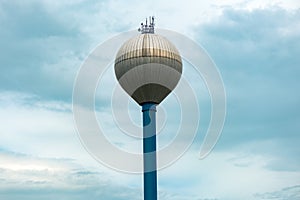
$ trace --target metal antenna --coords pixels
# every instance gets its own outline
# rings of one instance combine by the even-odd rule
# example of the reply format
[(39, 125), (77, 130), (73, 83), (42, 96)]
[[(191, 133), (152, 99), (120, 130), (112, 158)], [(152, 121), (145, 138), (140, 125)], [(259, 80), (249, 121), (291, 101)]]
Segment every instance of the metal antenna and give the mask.
[(141, 23), (141, 27), (137, 30), (143, 34), (151, 33), (154, 34), (154, 25), (155, 27), (154, 20), (154, 16), (150, 17), (152, 16), (149, 16), (149, 26), (148, 23), (148, 18), (146, 18), (146, 23), (144, 24), (145, 23)]

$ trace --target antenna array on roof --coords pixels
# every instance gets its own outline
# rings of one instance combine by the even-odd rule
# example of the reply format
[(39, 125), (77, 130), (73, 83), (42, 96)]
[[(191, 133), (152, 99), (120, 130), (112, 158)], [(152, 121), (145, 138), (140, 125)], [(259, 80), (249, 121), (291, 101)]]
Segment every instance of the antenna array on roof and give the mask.
[(154, 20), (154, 16), (151, 17), (150, 15), (149, 20), (149, 26), (148, 24), (147, 17), (146, 20), (146, 24), (142, 23), (141, 22), (141, 27), (137, 30), (143, 34), (148, 33), (152, 33), (153, 35), (154, 31), (154, 27), (155, 25)]

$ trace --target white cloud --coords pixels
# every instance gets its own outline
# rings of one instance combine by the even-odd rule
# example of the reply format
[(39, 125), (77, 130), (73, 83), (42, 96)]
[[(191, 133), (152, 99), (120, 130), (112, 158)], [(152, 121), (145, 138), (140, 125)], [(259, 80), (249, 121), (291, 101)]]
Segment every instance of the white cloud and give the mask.
[[(159, 172), (159, 175), (161, 183), (161, 188), (166, 190), (176, 188), (176, 192), (180, 194), (185, 193), (191, 195), (196, 195), (199, 197), (206, 197), (220, 199), (228, 199), (232, 200), (247, 199), (251, 200), (256, 199), (254, 195), (256, 193), (263, 193), (267, 191), (272, 191), (281, 189), (290, 185), (299, 185), (300, 175), (299, 171), (273, 171), (265, 167), (271, 161), (270, 157), (254, 154), (247, 154), (237, 153), (237, 151), (219, 152), (214, 152), (203, 160), (197, 160), (197, 153), (190, 151), (171, 167)], [(254, 147), (244, 145), (245, 149)]]
[(123, 183), (112, 181), (109, 175), (97, 171), (92, 171), (83, 167), (72, 160), (66, 159), (61, 159), (45, 158), (30, 156), (23, 154), (17, 154), (3, 150), (0, 153), (0, 158), (1, 162), (0, 167), (0, 195), (1, 199), (18, 199), (19, 195), (24, 199), (51, 199), (55, 198), (74, 199), (78, 199), (95, 198), (116, 199), (120, 200), (125, 199), (140, 199), (141, 193), (140, 189), (128, 186)]
[(60, 101), (44, 101), (33, 95), (22, 93), (17, 93), (1, 92), (0, 109), (1, 124), (0, 131), (0, 146), (19, 152), (25, 152), (31, 154), (42, 156), (63, 157), (73, 158), (78, 156), (84, 157), (86, 154), (81, 145), (74, 130), (71, 109), (70, 105)]

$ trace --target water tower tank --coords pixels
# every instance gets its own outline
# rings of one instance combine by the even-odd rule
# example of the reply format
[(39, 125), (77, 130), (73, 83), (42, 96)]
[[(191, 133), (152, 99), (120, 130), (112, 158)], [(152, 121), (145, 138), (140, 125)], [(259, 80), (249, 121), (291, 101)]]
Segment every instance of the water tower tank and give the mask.
[(143, 103), (150, 102), (158, 104), (175, 88), (180, 78), (182, 71), (182, 62), (180, 54), (174, 45), (164, 37), (147, 30), (128, 40), (122, 45), (117, 54), (115, 61), (115, 74), (121, 86), (138, 104), (142, 105)]

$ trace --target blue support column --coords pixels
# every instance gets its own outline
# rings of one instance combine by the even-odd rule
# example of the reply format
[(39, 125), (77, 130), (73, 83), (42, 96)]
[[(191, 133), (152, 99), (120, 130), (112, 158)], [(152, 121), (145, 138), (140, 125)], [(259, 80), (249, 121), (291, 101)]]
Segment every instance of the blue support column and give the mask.
[(144, 200), (157, 200), (157, 175), (156, 166), (157, 168), (156, 161), (156, 104), (152, 103), (145, 103), (142, 105), (143, 119), (143, 152), (144, 174)]

